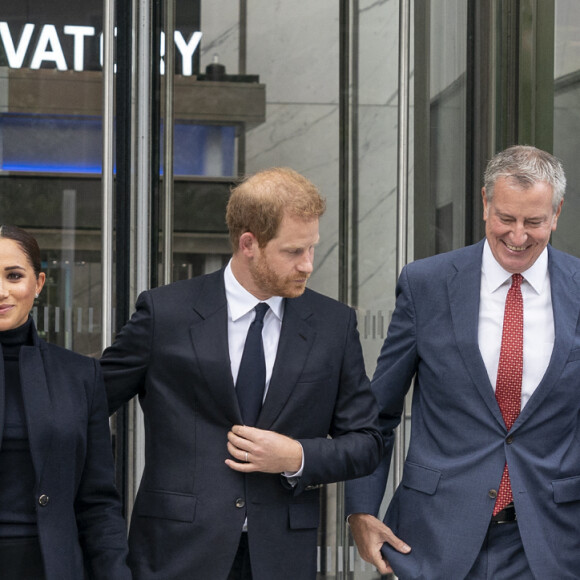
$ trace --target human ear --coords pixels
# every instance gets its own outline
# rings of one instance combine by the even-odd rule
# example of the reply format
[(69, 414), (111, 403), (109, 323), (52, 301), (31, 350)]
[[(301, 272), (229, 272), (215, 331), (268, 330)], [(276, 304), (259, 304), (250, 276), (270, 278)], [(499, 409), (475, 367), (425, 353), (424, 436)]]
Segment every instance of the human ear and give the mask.
[(42, 290), (43, 287), (45, 282), (46, 276), (44, 272), (39, 273), (39, 274), (37, 278), (36, 291), (36, 297), (37, 299), (39, 295)]
[(257, 241), (254, 235), (250, 232), (244, 232), (240, 237), (239, 244), (239, 248), (242, 253), (248, 257), (254, 257), (255, 249), (258, 245)]

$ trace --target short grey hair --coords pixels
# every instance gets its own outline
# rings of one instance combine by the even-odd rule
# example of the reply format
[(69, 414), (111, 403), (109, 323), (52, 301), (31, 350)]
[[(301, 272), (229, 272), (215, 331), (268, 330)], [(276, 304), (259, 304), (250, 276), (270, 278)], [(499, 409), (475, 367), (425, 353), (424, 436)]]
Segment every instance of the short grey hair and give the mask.
[(551, 186), (553, 191), (552, 204), (555, 213), (564, 197), (566, 186), (566, 179), (562, 163), (551, 154), (532, 146), (516, 145), (496, 154), (488, 163), (484, 176), (484, 184), (487, 202), (492, 202), (495, 182), (501, 177), (514, 179), (523, 189), (528, 189), (540, 182), (544, 182)]

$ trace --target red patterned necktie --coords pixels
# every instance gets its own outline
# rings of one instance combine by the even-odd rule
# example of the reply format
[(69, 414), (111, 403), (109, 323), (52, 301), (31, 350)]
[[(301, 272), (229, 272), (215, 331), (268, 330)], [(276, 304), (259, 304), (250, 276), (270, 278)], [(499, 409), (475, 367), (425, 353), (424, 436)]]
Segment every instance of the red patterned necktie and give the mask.
[[(523, 280), (521, 274), (512, 274), (512, 284), (507, 295), (505, 306), (501, 346), (495, 394), (508, 432), (521, 411), (521, 394), (523, 363), (523, 300), (521, 290), (521, 284)], [(506, 461), (493, 513), (494, 516), (513, 501), (513, 497), (507, 463)]]

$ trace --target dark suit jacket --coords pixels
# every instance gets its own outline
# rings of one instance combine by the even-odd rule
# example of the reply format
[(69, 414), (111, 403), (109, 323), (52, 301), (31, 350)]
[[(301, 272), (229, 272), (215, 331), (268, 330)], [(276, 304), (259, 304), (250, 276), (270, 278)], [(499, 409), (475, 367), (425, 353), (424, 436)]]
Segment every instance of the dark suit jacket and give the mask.
[(111, 412), (138, 393), (145, 418), (145, 469), (133, 511), (130, 535), (130, 562), (136, 578), (167, 580), (225, 580), (231, 567), (246, 517), (255, 580), (290, 579), (295, 580), (315, 578), (320, 485), (372, 472), (378, 463), (381, 445), (376, 418), (376, 405), (364, 368), (354, 310), (310, 290), (298, 298), (286, 300), (278, 352), (266, 400), (256, 426), (297, 438), (305, 450), (304, 474), (293, 490), (280, 475), (257, 473), (245, 475), (226, 467), (228, 430), (242, 422), (230, 368), (227, 333), (227, 306), (222, 271), (145, 292), (139, 298), (135, 314), (102, 358)]
[[(132, 577), (126, 564), (127, 552), (126, 527), (115, 485), (114, 469), (105, 393), (100, 369), (97, 361), (45, 342), (38, 337), (34, 328), (33, 346), (22, 346), (20, 353), (21, 384), (31, 452), (36, 478), (34, 493), (37, 510), (37, 526), (47, 580), (78, 580), (83, 578), (85, 566), (88, 578), (103, 580), (128, 580)], [(0, 437), (4, 430), (4, 364), (0, 346)]]
[(508, 434), (478, 347), (478, 322), (483, 241), (473, 246), (416, 262), (403, 269), (398, 283), (396, 307), (373, 380), (373, 388), (378, 399), (387, 446), (384, 460), (375, 475), (347, 485), (347, 511), (377, 513), (385, 487), (392, 442), (392, 429), (398, 424), (404, 396), (416, 373), (413, 397), (411, 437), (402, 480), (388, 509), (384, 522), (413, 549), (406, 556), (384, 549), (400, 579), (452, 580), (465, 578), (481, 548), (489, 524), (504, 464), (508, 462), (520, 533), (530, 566), (536, 578), (578, 579), (580, 559), (580, 260), (548, 247), (548, 261), (555, 328), (555, 343), (547, 371)]

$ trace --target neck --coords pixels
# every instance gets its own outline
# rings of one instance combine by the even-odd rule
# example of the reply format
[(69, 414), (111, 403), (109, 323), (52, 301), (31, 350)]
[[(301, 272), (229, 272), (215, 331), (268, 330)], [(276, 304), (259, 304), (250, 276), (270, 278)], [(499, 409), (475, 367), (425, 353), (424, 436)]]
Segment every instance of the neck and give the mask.
[(29, 343), (31, 339), (31, 320), (29, 317), (25, 323), (16, 328), (0, 331), (0, 343), (6, 345), (12, 345)]

